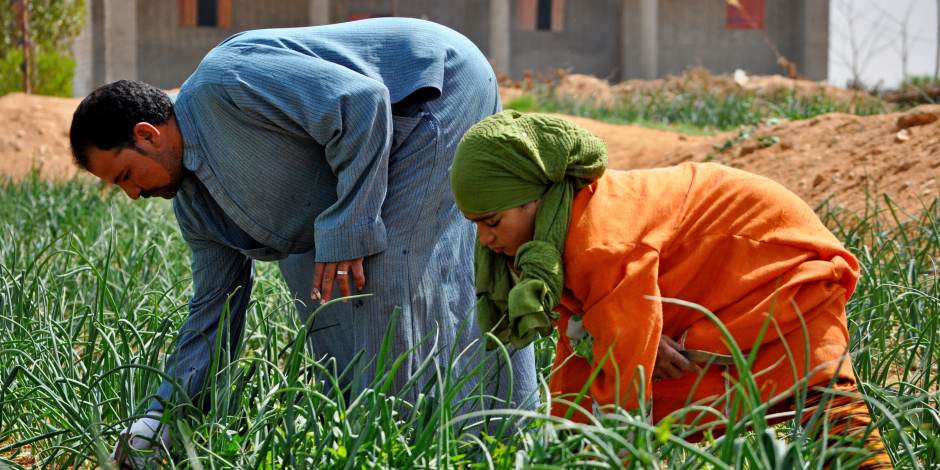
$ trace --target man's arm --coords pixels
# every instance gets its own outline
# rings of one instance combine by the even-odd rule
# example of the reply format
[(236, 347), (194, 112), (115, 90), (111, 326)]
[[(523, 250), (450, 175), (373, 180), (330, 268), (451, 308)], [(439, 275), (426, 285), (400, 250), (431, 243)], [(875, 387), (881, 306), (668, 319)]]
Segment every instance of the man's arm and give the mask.
[[(190, 314), (182, 326), (173, 351), (166, 363), (166, 373), (180, 382), (188, 397), (179, 397), (179, 388), (164, 379), (156, 395), (164, 401), (173, 404), (183, 401), (202, 391), (214, 358), (226, 351), (233, 357), (242, 334), (245, 314), (253, 282), (253, 261), (237, 251), (208, 236), (209, 232), (201, 222), (202, 217), (190, 207), (182, 207), (181, 199), (186, 198), (185, 191), (174, 203), (174, 209), (184, 239), (189, 245), (193, 254), (192, 267), (195, 293), (189, 304)], [(123, 470), (128, 455), (123, 446), (127, 445), (136, 449), (155, 448), (154, 459), (162, 460), (162, 451), (155, 443), (155, 433), (159, 431), (163, 447), (169, 446), (169, 428), (158, 424), (164, 407), (156, 398), (147, 410), (149, 417), (141, 418), (123, 432), (112, 453), (112, 461)], [(135, 457), (135, 468), (143, 468), (146, 458)], [(222, 337), (218, 336), (220, 323), (224, 325)], [(221, 348), (216, 349), (217, 336), (221, 341)], [(221, 322), (228, 301), (228, 313)]]
[[(382, 252), (387, 246), (386, 230), (380, 214), (386, 194), (392, 128), (389, 92), (382, 83), (336, 64), (287, 49), (255, 45), (233, 48), (230, 69), (224, 80), (225, 91), (239, 111), (263, 125), (272, 125), (286, 132), (311, 137), (325, 149), (326, 160), (337, 177), (336, 202), (318, 216), (315, 222), (316, 263), (335, 263), (352, 260)], [(309, 188), (310, 191), (333, 190), (325, 188)]]
[[(213, 239), (198, 228), (199, 223), (192, 223), (185, 210), (180, 210), (178, 204), (174, 204), (183, 237), (192, 250), (192, 264), (194, 295), (189, 304), (189, 316), (182, 326), (173, 351), (166, 363), (166, 372), (172, 377), (181, 380), (190, 397), (202, 390), (215, 356), (217, 336), (221, 342), (220, 354), (228, 349), (230, 360), (242, 335), (245, 315), (253, 283), (253, 261), (240, 252)], [(164, 381), (157, 394), (164, 400), (174, 404), (177, 391), (170, 382)], [(162, 410), (162, 406), (155, 400), (147, 411)], [(219, 324), (223, 324), (222, 335), (218, 336)]]

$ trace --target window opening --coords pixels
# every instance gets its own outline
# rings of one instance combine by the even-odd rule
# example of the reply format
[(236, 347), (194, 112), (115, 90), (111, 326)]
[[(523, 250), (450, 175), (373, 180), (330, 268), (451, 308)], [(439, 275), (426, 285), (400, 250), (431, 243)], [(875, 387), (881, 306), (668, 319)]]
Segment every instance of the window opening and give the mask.
[(217, 0), (198, 0), (197, 13), (197, 26), (218, 26), (218, 7)]
[(552, 6), (553, 0), (538, 0), (537, 11), (537, 30), (552, 30)]
[(743, 29), (763, 29), (765, 22), (765, 9), (764, 0), (738, 0), (737, 6), (733, 6), (729, 3), (726, 7), (726, 29), (732, 30)]
[(543, 31), (560, 32), (564, 31), (564, 22), (565, 0), (518, 0), (516, 11), (518, 28), (523, 31)]

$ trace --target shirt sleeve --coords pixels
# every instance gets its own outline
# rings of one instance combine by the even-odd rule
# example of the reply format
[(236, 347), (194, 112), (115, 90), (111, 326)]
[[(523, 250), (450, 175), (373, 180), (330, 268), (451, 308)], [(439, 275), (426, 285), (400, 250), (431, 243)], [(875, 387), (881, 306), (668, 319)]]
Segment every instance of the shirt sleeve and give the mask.
[[(202, 389), (214, 359), (213, 350), (221, 354), (228, 350), (229, 360), (233, 360), (236, 348), (242, 335), (245, 315), (253, 283), (254, 262), (242, 253), (200, 233), (199, 229), (191, 225), (180, 209), (176, 211), (183, 237), (192, 250), (192, 265), (194, 294), (189, 304), (189, 316), (181, 327), (172, 353), (166, 363), (166, 373), (179, 381), (191, 398)], [(176, 387), (164, 379), (156, 395), (169, 403), (178, 403)], [(147, 411), (164, 409), (155, 399)], [(221, 348), (216, 349), (216, 340), (221, 342)], [(219, 325), (223, 325), (221, 337), (219, 333)]]
[[(360, 258), (381, 252), (387, 247), (386, 229), (381, 218), (381, 208), (386, 195), (392, 126), (389, 91), (383, 83), (336, 64), (288, 49), (254, 45), (235, 49), (230, 70), (224, 84), (227, 93), (241, 112), (264, 126), (274, 126), (282, 131), (310, 137), (324, 147), (326, 160), (339, 180), (336, 189), (338, 200), (315, 220), (316, 262), (334, 262)], [(332, 190), (325, 188), (308, 188), (312, 191)]]
[[(593, 248), (579, 255), (566, 269), (565, 277), (572, 293), (583, 305), (582, 325), (594, 347), (574, 358), (574, 368), (582, 368), (581, 372), (571, 371), (567, 375), (580, 379), (580, 384), (558, 384), (561, 389), (580, 390), (591, 373), (598, 373), (589, 387), (589, 396), (600, 406), (616, 404), (627, 410), (638, 409), (640, 390), (646, 402), (651, 396), (651, 378), (662, 330), (662, 306), (660, 301), (649, 299), (660, 295), (658, 284), (659, 254), (653, 249), (640, 245), (627, 244), (612, 247), (606, 246)], [(576, 315), (563, 318), (565, 331), (558, 331), (565, 341), (564, 353), (573, 354), (572, 341), (566, 336)]]

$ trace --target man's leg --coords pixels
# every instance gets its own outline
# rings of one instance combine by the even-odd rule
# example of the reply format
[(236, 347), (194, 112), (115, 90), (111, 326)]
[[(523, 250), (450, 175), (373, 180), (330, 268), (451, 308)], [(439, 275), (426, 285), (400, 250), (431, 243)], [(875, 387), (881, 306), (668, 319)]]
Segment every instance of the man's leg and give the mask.
[[(390, 156), (388, 190), (382, 213), (390, 244), (385, 251), (365, 259), (366, 288), (361, 293), (374, 295), (369, 298), (333, 305), (318, 314), (313, 329), (336, 324), (340, 326), (311, 335), (311, 342), (317, 354), (328, 353), (336, 357), (341, 365), (361, 350), (366, 350), (366, 362), (372, 361), (380, 350), (393, 309), (400, 306), (403, 310), (388, 350), (393, 358), (415, 347), (415, 352), (401, 365), (395, 386), (401, 387), (429, 355), (438, 354), (436, 364), (443, 369), (451, 365), (457, 371), (472, 369), (479, 364), (479, 356), (471, 353), (481, 342), (473, 307), (476, 300), (473, 276), (473, 249), (475, 231), (456, 209), (449, 186), (449, 172), (457, 141), (470, 126), (501, 109), (496, 81), (491, 68), (481, 53), (471, 57), (448, 61), (441, 98), (422, 106), (422, 112), (413, 117), (395, 117), (395, 142)], [(297, 304), (302, 319), (315, 309), (308, 302), (313, 265), (312, 254), (291, 257), (281, 262), (281, 270), (294, 296), (304, 304)], [(525, 400), (537, 399), (533, 350), (529, 347), (514, 354), (511, 361), (514, 377), (512, 400), (517, 407)], [(489, 390), (505, 396), (510, 386), (505, 373)], [(370, 383), (374, 372), (368, 369), (359, 385), (360, 390)], [(400, 398), (415, 400), (418, 390), (414, 389)], [(427, 373), (418, 388), (432, 376)], [(461, 355), (469, 347), (470, 353)]]
[[(322, 310), (311, 321), (310, 318), (320, 306), (318, 301), (310, 299), (315, 263), (315, 249), (307, 253), (290, 256), (286, 259), (279, 261), (279, 268), (293, 297), (300, 324), (306, 326), (309, 322), (307, 341), (310, 354), (316, 361), (328, 356), (335, 359), (338, 374), (342, 372), (359, 350), (354, 347), (357, 343), (354, 332), (348, 324), (353, 315), (351, 303), (338, 303)], [(338, 289), (332, 294), (334, 299), (340, 297)]]
[[(419, 274), (421, 287), (431, 293), (426, 303), (428, 313), (442, 312), (441, 307), (449, 296), (453, 296), (452, 286), (467, 290), (473, 302), (467, 310), (451, 309), (451, 326), (447, 332), (447, 346), (456, 345), (457, 354), (468, 348), (474, 353), (460, 358), (455, 365), (456, 370), (470, 370), (479, 367), (492, 372), (485, 380), (482, 389), (484, 394), (508, 400), (508, 404), (474, 402), (469, 405), (475, 409), (496, 407), (533, 408), (538, 401), (537, 385), (533, 346), (518, 351), (510, 347), (511, 358), (507, 363), (491, 354), (484, 360), (483, 342), (472, 305), (476, 300), (473, 276), (473, 249), (477, 231), (456, 208), (449, 183), (450, 169), (457, 144), (470, 127), (486, 117), (502, 110), (496, 80), (491, 67), (482, 54), (464, 54), (459, 61), (450, 61), (445, 73), (444, 87), (441, 98), (427, 104), (426, 110), (434, 117), (439, 128), (439, 155), (443, 162), (436, 164), (429, 185), (430, 200), (439, 204), (423, 209), (422, 216), (428, 223), (437, 218), (441, 234), (430, 253), (428, 268)], [(458, 396), (458, 400), (471, 393), (479, 394), (481, 389), (472, 392), (476, 382), (472, 382)], [(440, 283), (444, 273), (438, 266), (450, 266), (447, 283)], [(449, 287), (434, 290), (435, 285)], [(512, 380), (509, 379), (509, 366), (512, 370)]]

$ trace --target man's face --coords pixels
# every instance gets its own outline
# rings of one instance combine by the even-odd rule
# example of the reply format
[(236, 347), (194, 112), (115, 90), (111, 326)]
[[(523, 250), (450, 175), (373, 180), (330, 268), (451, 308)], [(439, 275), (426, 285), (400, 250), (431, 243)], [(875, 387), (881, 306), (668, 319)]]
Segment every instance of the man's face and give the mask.
[[(187, 172), (183, 164), (181, 145), (171, 145), (165, 134), (160, 136), (159, 130), (151, 126), (139, 134), (135, 131), (136, 142), (134, 146), (128, 148), (107, 150), (92, 148), (88, 151), (88, 166), (91, 173), (105, 181), (118, 185), (133, 200), (155, 196), (171, 199), (178, 193)], [(156, 138), (148, 133), (151, 129), (156, 132)]]

